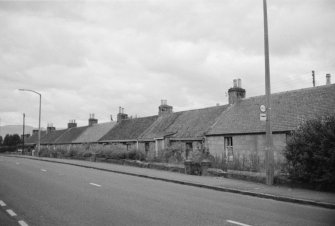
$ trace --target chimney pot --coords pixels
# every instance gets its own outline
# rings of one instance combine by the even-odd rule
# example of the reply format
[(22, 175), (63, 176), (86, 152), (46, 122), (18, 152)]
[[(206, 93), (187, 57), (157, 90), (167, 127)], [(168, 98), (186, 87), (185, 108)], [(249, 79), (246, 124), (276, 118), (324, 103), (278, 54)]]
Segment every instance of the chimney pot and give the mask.
[(238, 79), (237, 82), (237, 84), (238, 82), (237, 87), (242, 88), (241, 83), (241, 79)]
[(326, 85), (330, 85), (331, 83), (331, 75), (330, 74), (326, 74)]
[(233, 82), (233, 86), (234, 88), (237, 87), (237, 79), (234, 79)]

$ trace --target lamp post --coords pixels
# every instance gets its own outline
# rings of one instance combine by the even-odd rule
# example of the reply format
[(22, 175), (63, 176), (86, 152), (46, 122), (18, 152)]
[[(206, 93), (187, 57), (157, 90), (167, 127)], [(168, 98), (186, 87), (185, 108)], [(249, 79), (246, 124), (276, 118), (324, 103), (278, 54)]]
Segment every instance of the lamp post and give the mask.
[(271, 99), (270, 78), (270, 74), (269, 55), (268, 32), (267, 9), (267, 5), (266, 0), (263, 0), (263, 4), (264, 26), (264, 40), (265, 62), (265, 76), (266, 104), (267, 105), (266, 112), (266, 149), (265, 147), (266, 153), (266, 184), (271, 185), (273, 185), (274, 177), (274, 163), (273, 142), (271, 122)]
[(41, 130), (40, 126), (41, 124), (41, 94), (33, 90), (27, 89), (18, 89), (21, 91), (26, 91), (35, 93), (39, 95), (39, 121), (38, 134), (37, 149), (37, 153), (39, 156), (40, 150), (40, 146)]

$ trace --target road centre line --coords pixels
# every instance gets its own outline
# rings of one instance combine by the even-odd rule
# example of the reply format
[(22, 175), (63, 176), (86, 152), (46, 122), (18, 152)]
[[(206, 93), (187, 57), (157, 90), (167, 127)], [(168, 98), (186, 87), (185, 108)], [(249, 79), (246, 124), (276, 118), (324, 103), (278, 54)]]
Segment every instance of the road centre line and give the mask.
[(93, 183), (90, 183), (90, 185), (97, 186), (97, 187), (101, 187), (101, 185)]
[(247, 224), (246, 224), (235, 221), (229, 220), (226, 221), (229, 223), (230, 223), (242, 226), (252, 226)]
[(14, 210), (8, 209), (6, 210), (9, 215), (13, 217), (18, 215), (13, 211)]
[(41, 171), (46, 172), (48, 171), (45, 169), (41, 169)]
[(16, 161), (16, 165), (19, 165), (21, 163), (17, 162)]
[(25, 221), (21, 220), (17, 222), (21, 225), (19, 226), (28, 226), (28, 225)]
[(1, 199), (0, 202), (0, 206), (2, 207), (6, 206), (6, 202), (5, 204)]

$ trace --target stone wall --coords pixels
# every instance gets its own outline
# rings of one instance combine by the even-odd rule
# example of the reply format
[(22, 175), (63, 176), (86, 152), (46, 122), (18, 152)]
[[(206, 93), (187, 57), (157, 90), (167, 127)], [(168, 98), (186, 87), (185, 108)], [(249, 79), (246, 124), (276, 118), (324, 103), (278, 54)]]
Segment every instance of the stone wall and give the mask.
[[(228, 162), (224, 146), (224, 136), (217, 136), (207, 137), (206, 144), (211, 154), (212, 155), (217, 158), (225, 158), (225, 160), (228, 164), (227, 165), (228, 169), (247, 171), (261, 172), (265, 172), (265, 144), (266, 138), (265, 134), (257, 134), (253, 135), (231, 135), (233, 142), (233, 156)], [(282, 167), (282, 164), (286, 161), (283, 155), (283, 151), (286, 146), (286, 133), (280, 134), (273, 134), (274, 150), (275, 167), (275, 171), (279, 171)]]

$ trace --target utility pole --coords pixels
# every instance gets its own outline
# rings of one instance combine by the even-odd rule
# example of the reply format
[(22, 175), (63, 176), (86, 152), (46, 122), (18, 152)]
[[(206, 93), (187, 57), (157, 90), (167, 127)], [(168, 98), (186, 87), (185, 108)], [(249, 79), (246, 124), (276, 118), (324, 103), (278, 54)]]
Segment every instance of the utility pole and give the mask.
[(273, 141), (271, 123), (271, 99), (270, 76), (269, 53), (268, 35), (268, 31), (267, 10), (267, 5), (266, 0), (263, 0), (263, 4), (264, 26), (264, 39), (265, 61), (265, 80), (266, 102), (266, 137), (266, 145), (265, 149), (266, 153), (266, 184), (269, 185), (273, 185), (274, 177), (274, 160), (273, 145)]
[(24, 150), (25, 140), (25, 113), (23, 113), (23, 131), (22, 142), (23, 140), (22, 144), (23, 142), (22, 150), (22, 154), (24, 154)]
[(315, 72), (316, 71), (312, 70), (312, 75), (313, 83), (313, 87), (315, 87)]

